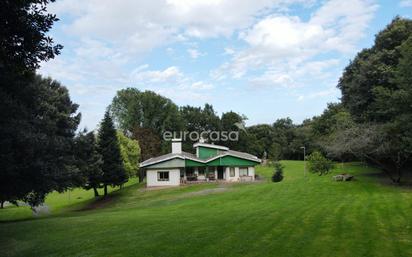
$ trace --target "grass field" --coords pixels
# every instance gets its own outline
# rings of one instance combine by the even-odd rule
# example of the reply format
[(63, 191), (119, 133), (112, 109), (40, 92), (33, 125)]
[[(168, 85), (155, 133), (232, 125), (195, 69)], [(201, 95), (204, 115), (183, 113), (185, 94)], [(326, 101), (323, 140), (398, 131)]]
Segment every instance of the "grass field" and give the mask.
[[(109, 199), (97, 202), (92, 199), (92, 193), (79, 190), (63, 194), (52, 194), (46, 201), (52, 211), (51, 215), (34, 219), (26, 207), (8, 207), (0, 212), (0, 256), (176, 256), (326, 256), (374, 256), (391, 257), (412, 256), (412, 189), (392, 186), (373, 169), (356, 164), (346, 164), (344, 171), (356, 175), (356, 182), (335, 182), (330, 178), (335, 174), (342, 172), (342, 168), (335, 169), (332, 174), (320, 177), (312, 173), (303, 178), (303, 163), (298, 161), (285, 161), (285, 180), (279, 183), (264, 182), (248, 184), (216, 185), (208, 184), (149, 191), (133, 182), (123, 189), (112, 193)], [(269, 178), (272, 168), (257, 167), (257, 173)]]

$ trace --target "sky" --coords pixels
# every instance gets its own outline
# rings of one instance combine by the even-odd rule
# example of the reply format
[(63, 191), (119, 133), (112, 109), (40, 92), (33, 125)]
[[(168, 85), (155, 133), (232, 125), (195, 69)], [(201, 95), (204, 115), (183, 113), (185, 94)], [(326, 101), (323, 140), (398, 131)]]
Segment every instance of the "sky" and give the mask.
[(169, 98), (179, 105), (203, 106), (206, 102), (212, 104), (219, 115), (223, 112), (234, 111), (247, 117), (246, 125), (265, 123), (271, 124), (278, 118), (291, 117), (295, 123), (322, 113), (328, 102), (339, 102), (340, 92), (336, 87), (343, 70), (359, 51), (373, 44), (374, 36), (381, 30), (397, 15), (412, 19), (412, 0), (330, 0), (326, 1), (308, 0), (157, 0), (144, 1), (130, 0), (59, 0), (49, 5), (48, 9), (60, 19), (49, 33), (56, 42), (64, 46), (61, 54), (51, 61), (42, 64), (40, 74), (56, 79), (69, 89), (72, 101), (80, 105), (79, 110), (82, 114), (81, 128), (94, 129), (103, 117), (104, 113), (117, 91), (129, 87), (134, 87), (140, 90), (150, 90)]

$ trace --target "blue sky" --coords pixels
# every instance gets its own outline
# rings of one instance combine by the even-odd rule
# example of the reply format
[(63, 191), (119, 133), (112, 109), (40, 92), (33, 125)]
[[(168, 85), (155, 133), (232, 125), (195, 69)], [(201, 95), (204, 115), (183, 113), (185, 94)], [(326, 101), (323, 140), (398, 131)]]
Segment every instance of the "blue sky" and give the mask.
[(291, 117), (296, 123), (321, 113), (328, 102), (337, 102), (341, 94), (335, 87), (343, 69), (359, 50), (373, 44), (374, 35), (396, 16), (412, 18), (412, 0), (391, 1), (387, 0), (332, 0), (326, 1), (306, 0), (257, 0), (251, 1), (229, 0), (156, 0), (146, 1), (124, 0), (60, 0), (49, 6), (49, 11), (56, 13), (60, 20), (50, 33), (58, 43), (65, 45), (62, 53), (53, 60), (43, 64), (40, 73), (58, 80), (68, 88), (73, 101), (79, 104), (82, 115), (81, 128), (94, 129), (102, 118), (105, 110), (118, 90), (128, 87), (154, 91), (171, 99), (178, 105), (203, 106), (205, 102), (213, 104), (218, 114), (232, 110), (248, 117), (247, 124), (272, 123), (278, 118)]

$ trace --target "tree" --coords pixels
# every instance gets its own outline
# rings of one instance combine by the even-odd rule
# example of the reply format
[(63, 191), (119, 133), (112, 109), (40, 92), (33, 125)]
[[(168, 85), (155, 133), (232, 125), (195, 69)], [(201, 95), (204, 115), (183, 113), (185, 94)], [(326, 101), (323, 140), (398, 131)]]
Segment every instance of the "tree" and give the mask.
[(314, 151), (314, 152), (310, 154), (307, 158), (309, 172), (316, 173), (321, 176), (322, 175), (328, 174), (331, 169), (333, 169), (334, 165), (333, 162), (324, 157), (319, 151)]
[(361, 160), (365, 160), (380, 167), (389, 177), (393, 182), (398, 183), (400, 182), (402, 175), (402, 169), (409, 159), (411, 155), (410, 146), (404, 139), (402, 136), (402, 131), (398, 131), (398, 127), (391, 124), (357, 124), (350, 128), (338, 132), (329, 144), (327, 149), (330, 154), (338, 157), (344, 154), (352, 154)]
[(158, 155), (161, 151), (162, 145), (160, 137), (151, 129), (149, 128), (143, 128), (137, 127), (131, 131), (131, 138), (139, 142), (139, 144), (141, 151), (140, 156), (140, 160), (143, 161)]
[[(203, 108), (199, 107), (186, 106), (180, 107), (179, 111), (183, 121), (183, 127), (186, 132), (196, 132), (200, 133), (202, 132), (221, 131), (221, 122), (219, 117), (214, 110), (213, 106), (209, 104), (205, 104)], [(188, 151), (192, 149), (192, 144), (196, 142), (189, 139), (191, 138), (186, 138), (186, 140), (183, 144), (183, 149)]]
[(106, 112), (100, 126), (98, 134), (98, 148), (103, 160), (102, 172), (103, 170), (102, 182), (104, 186), (104, 195), (107, 195), (107, 185), (115, 186), (119, 186), (123, 184), (127, 181), (127, 175), (125, 170), (123, 164), (121, 156), (119, 143), (116, 135), (116, 131), (114, 127), (113, 121), (108, 110)]
[(346, 68), (337, 86), (342, 90), (342, 103), (344, 108), (349, 111), (353, 119), (357, 124), (353, 123), (335, 133), (326, 144), (329, 153), (334, 156), (341, 156), (348, 153), (356, 157), (377, 165), (385, 171), (394, 182), (399, 183), (402, 175), (402, 168), (409, 162), (412, 151), (412, 102), (411, 98), (412, 94), (410, 74), (411, 74), (412, 53), (412, 20), (396, 17), (388, 26), (377, 35), (373, 46), (360, 52), (353, 61)]
[[(156, 138), (161, 139), (165, 131), (178, 131), (182, 130), (183, 126), (178, 107), (169, 99), (150, 91), (146, 91), (142, 92), (135, 88), (127, 88), (117, 92), (116, 96), (114, 97), (110, 106), (110, 111), (118, 128), (125, 132), (130, 132), (134, 134), (140, 134), (135, 132), (141, 129), (145, 131), (149, 130)], [(150, 156), (151, 157), (167, 152), (170, 148), (169, 143), (160, 141), (160, 148), (155, 152), (149, 152), (153, 150), (145, 148), (150, 144), (145, 142), (147, 138), (134, 136), (134, 138), (138, 140), (140, 144), (142, 155), (147, 156), (150, 154), (155, 154)]]
[(87, 190), (93, 189), (95, 197), (100, 196), (97, 189), (102, 187), (103, 174), (102, 167), (103, 163), (102, 156), (98, 152), (96, 140), (93, 131), (87, 133), (86, 129), (85, 131), (79, 133), (75, 139), (75, 151), (76, 163), (81, 175), (81, 186)]
[(61, 192), (77, 185), (76, 181), (78, 174), (73, 156), (73, 139), (80, 120), (80, 113), (76, 114), (78, 106), (71, 102), (67, 89), (58, 82), (49, 78), (45, 79), (32, 74), (23, 78), (19, 76), (13, 83), (20, 89), (18, 96), (5, 92), (4, 88), (0, 88), (0, 125), (0, 141), (1, 145), (0, 152), (0, 165), (2, 169), (0, 173), (0, 202), (20, 200), (28, 202), (32, 207), (44, 201), (45, 195), (54, 190)]
[(53, 39), (45, 34), (51, 29), (54, 22), (58, 21), (57, 17), (53, 14), (47, 13), (46, 5), (50, 2), (54, 2), (54, 0), (24, 0), (20, 1), (6, 0), (2, 2), (0, 11), (1, 22), (0, 23), (0, 68), (1, 74), (5, 70), (23, 70), (27, 69), (32, 70), (39, 68), (39, 63), (53, 58), (60, 53), (62, 46), (58, 44), (54, 45)]
[[(399, 89), (399, 85), (395, 79), (396, 69), (401, 57), (400, 46), (412, 36), (412, 20), (396, 17), (385, 29), (378, 33), (375, 39), (375, 43), (371, 48), (362, 50), (355, 58), (345, 69), (343, 74), (339, 81), (338, 86), (342, 93), (342, 101), (343, 105), (357, 122), (384, 122), (392, 120), (393, 117), (397, 115), (388, 104), (387, 97)], [(378, 100), (383, 98), (383, 101)]]
[(274, 165), (275, 170), (273, 175), (272, 176), (272, 182), (279, 182), (283, 180), (283, 172), (284, 166), (279, 162), (275, 162)]
[(117, 137), (120, 145), (120, 149), (121, 155), (123, 161), (123, 165), (125, 169), (128, 176), (129, 177), (136, 176), (139, 168), (140, 150), (139, 144), (137, 140), (134, 140), (127, 137), (120, 131), (117, 131)]

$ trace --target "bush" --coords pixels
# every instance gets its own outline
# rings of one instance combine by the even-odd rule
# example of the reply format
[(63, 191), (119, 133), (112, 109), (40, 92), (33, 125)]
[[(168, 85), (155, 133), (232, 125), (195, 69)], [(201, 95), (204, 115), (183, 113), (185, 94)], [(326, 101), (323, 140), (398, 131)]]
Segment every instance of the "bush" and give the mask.
[(273, 175), (272, 176), (272, 182), (279, 182), (283, 180), (283, 170), (284, 166), (280, 163), (279, 162), (275, 162), (274, 165), (275, 170)]
[(330, 172), (330, 170), (334, 168), (334, 165), (332, 161), (324, 157), (321, 152), (315, 151), (307, 157), (309, 171), (313, 173), (317, 173), (320, 175), (324, 175)]

